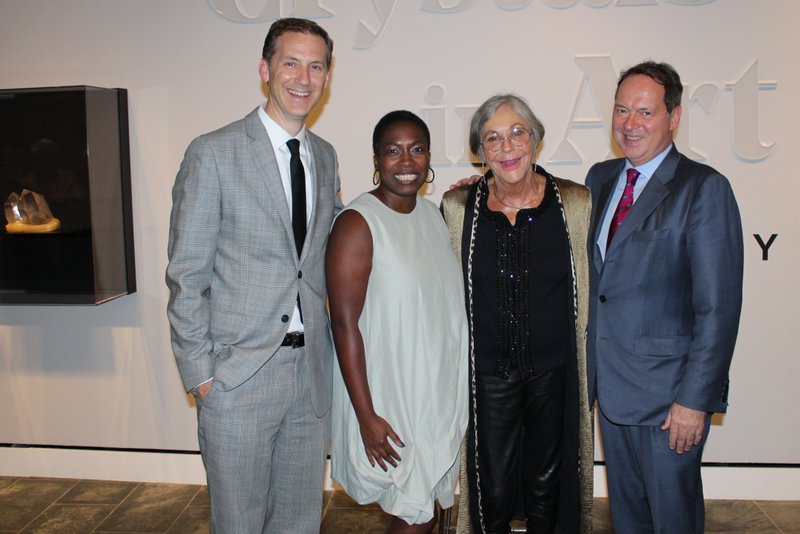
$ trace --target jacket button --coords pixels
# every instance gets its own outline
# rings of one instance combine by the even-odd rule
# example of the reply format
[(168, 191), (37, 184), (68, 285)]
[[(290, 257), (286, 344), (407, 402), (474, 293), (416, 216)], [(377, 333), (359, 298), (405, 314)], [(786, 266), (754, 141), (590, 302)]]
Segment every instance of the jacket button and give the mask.
[(600, 294), (599, 299), (601, 303), (605, 303), (606, 301), (607, 300), (605, 295), (601, 295)]
[(299, 271), (298, 274), (298, 279), (300, 279), (304, 276), (303, 275), (302, 271)]
[(289, 320), (289, 316), (285, 314), (281, 316), (281, 320), (283, 323), (287, 323)]

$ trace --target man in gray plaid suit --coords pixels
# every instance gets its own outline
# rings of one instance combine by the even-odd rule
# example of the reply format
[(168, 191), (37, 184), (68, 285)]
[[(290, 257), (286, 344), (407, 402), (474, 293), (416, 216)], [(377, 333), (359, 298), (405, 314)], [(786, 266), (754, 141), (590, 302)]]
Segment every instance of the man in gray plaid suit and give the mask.
[(326, 32), (314, 22), (300, 19), (280, 19), (272, 24), (265, 41), (258, 72), (268, 87), (268, 102), (234, 123), (195, 139), (187, 150), (173, 189), (166, 279), (170, 292), (168, 309), (173, 349), (185, 389), (193, 393), (197, 401), (199, 442), (211, 498), (211, 532), (288, 532), (319, 532), (326, 447), (328, 441), (333, 349), (328, 326), (324, 264), (325, 248), (333, 218), (341, 208), (336, 153), (331, 145), (304, 128), (307, 117), (321, 97), (328, 80), (333, 43)]

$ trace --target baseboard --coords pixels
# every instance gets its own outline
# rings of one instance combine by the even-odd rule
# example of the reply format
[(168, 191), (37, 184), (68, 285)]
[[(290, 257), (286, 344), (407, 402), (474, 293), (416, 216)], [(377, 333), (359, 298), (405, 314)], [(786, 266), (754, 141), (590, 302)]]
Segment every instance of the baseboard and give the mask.
[[(715, 466), (703, 466), (702, 471), (704, 495), (706, 499), (761, 500), (800, 500), (800, 467), (744, 466)], [(597, 464), (594, 469), (594, 497), (607, 497), (605, 466)]]
[(21, 476), (110, 480), (196, 484), (205, 484), (205, 471), (199, 454), (175, 454), (163, 452), (137, 452), (106, 450), (57, 449), (31, 447), (0, 448), (0, 474), (7, 476)]
[[(17, 476), (93, 479), (193, 484), (205, 484), (205, 473), (200, 457), (196, 454), (157, 452), (138, 452), (107, 450), (89, 450), (12, 447), (0, 447), (0, 476)], [(731, 466), (703, 466), (704, 493), (707, 499), (780, 500), (800, 500), (800, 468), (785, 467)], [(598, 465), (594, 467), (595, 479), (595, 497), (606, 497), (605, 466)], [(326, 472), (326, 489), (332, 489), (332, 484)]]

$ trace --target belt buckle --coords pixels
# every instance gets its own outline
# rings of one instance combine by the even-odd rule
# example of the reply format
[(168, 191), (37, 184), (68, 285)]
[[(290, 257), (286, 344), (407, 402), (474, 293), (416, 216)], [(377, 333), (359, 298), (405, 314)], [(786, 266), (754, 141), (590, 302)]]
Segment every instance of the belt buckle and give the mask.
[(292, 332), (287, 334), (290, 340), (290, 345), (292, 349), (295, 349), (302, 346), (301, 343), (304, 334), (300, 332)]

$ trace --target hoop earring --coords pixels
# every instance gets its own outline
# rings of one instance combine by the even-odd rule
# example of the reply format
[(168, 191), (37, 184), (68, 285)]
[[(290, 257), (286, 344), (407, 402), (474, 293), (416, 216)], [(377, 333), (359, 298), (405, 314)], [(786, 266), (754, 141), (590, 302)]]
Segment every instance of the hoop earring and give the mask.
[(433, 168), (429, 166), (429, 170), (431, 175), (430, 180), (426, 179), (428, 178), (426, 177), (425, 183), (433, 183), (433, 182), (435, 179), (435, 172)]
[(372, 177), (372, 183), (377, 186), (379, 184), (380, 180), (380, 172), (377, 168), (375, 170)]

